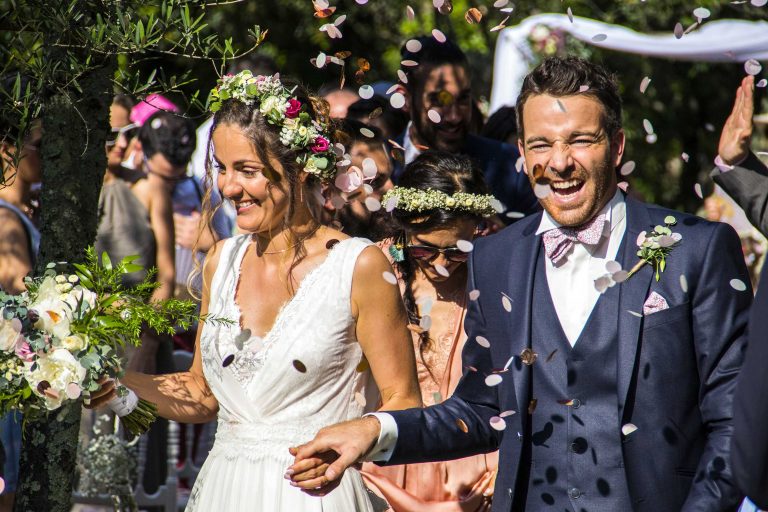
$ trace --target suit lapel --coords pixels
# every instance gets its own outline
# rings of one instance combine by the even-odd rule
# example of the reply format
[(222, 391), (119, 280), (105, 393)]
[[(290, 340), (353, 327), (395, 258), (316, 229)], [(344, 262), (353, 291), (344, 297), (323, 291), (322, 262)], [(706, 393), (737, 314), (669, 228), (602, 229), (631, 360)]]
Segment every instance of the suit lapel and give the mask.
[[(642, 324), (643, 305), (648, 293), (654, 274), (652, 268), (646, 264), (640, 270), (621, 285), (619, 303), (618, 330), (618, 397), (620, 409), (623, 414), (633, 376)], [(626, 196), (626, 230), (621, 247), (623, 253), (622, 268), (629, 270), (640, 260), (637, 254), (636, 239), (642, 231), (649, 231), (653, 229), (647, 208), (644, 204)]]
[(540, 247), (540, 237), (536, 236), (535, 232), (539, 225), (541, 214), (537, 214), (535, 221), (530, 222), (520, 239), (515, 241), (509, 262), (507, 287), (509, 298), (513, 301), (511, 310), (508, 314), (508, 321), (511, 344), (510, 349), (510, 356), (514, 356), (514, 361), (510, 368), (512, 374), (519, 413), (524, 417), (528, 407), (528, 387), (530, 376), (529, 368), (521, 362), (519, 356), (524, 349), (531, 347), (531, 322), (534, 278)]

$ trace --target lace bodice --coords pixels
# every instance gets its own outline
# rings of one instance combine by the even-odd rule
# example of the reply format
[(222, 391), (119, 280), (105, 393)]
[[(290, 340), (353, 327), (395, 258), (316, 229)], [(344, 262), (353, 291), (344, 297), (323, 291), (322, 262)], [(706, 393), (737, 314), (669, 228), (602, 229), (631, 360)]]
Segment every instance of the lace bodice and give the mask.
[(232, 324), (205, 324), (201, 337), (202, 360), (205, 376), (220, 405), (218, 441), (237, 440), (237, 449), (241, 452), (243, 443), (252, 447), (251, 453), (306, 442), (320, 427), (362, 415), (366, 404), (377, 405), (377, 392), (368, 371), (358, 372), (356, 368), (363, 355), (356, 336), (350, 301), (352, 277), (357, 257), (371, 243), (366, 240), (352, 238), (341, 241), (330, 250), (325, 260), (305, 276), (292, 299), (281, 308), (271, 330), (262, 338), (241, 334), (239, 324), (241, 314), (235, 299), (242, 261), (251, 238), (246, 235), (226, 240), (212, 284), (209, 313), (231, 320)]

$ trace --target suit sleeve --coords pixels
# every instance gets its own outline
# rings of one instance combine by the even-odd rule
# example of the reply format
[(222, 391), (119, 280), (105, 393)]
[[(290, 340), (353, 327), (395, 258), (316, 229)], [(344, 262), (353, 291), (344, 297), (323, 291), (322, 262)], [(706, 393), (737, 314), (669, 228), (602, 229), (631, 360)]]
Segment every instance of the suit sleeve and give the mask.
[(765, 266), (750, 317), (748, 341), (744, 362), (739, 377), (734, 400), (734, 430), (731, 450), (734, 480), (740, 489), (761, 508), (768, 508), (768, 401), (765, 396), (768, 391), (768, 372), (765, 367), (768, 360), (768, 270)]
[[(485, 384), (485, 376), (493, 370), (490, 351), (474, 341), (478, 335), (482, 336), (485, 332), (485, 322), (479, 300), (469, 301), (465, 322), (465, 329), (468, 336), (462, 355), (464, 373), (453, 395), (442, 403), (425, 408), (400, 411), (387, 411), (397, 422), (398, 439), (388, 464), (402, 464), (454, 459), (492, 451), (498, 448), (501, 434), (490, 426), (490, 418), (499, 414), (497, 387), (490, 387)], [(468, 290), (476, 289), (473, 266), (474, 254), (470, 260)]]
[[(696, 276), (696, 285), (690, 292), (692, 307), (692, 332), (700, 382), (699, 407), (706, 437), (705, 447), (699, 462), (693, 484), (682, 510), (686, 512), (704, 510), (730, 510), (740, 499), (741, 494), (733, 483), (730, 461), (730, 448), (733, 429), (733, 402), (737, 378), (743, 358), (749, 310), (752, 300), (751, 288), (738, 237), (733, 229), (725, 224), (715, 223), (711, 231), (701, 267), (690, 269)], [(739, 291), (730, 284), (736, 278), (747, 286), (745, 291)]]
[(749, 156), (743, 163), (724, 173), (716, 168), (711, 175), (713, 179), (746, 213), (749, 220), (763, 235), (768, 236), (768, 168), (751, 152)]

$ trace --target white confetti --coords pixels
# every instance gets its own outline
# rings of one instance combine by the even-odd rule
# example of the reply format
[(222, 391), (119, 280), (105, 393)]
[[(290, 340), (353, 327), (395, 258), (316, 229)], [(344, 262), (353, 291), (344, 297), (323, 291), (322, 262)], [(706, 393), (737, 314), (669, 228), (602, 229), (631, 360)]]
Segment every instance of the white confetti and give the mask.
[(495, 9), (496, 8), (499, 9), (504, 7), (508, 4), (509, 0), (496, 0), (493, 5)]
[(508, 411), (501, 412), (499, 415), (499, 417), (503, 418), (516, 414), (516, 411), (512, 410), (506, 410)]
[(413, 20), (415, 19), (415, 13), (413, 9), (410, 5), (407, 5), (406, 8), (406, 14), (408, 19), (412, 21)]
[(760, 79), (756, 84), (756, 87), (761, 88), (765, 88), (768, 84), (768, 80), (764, 79)]
[(611, 273), (612, 274), (620, 271), (622, 268), (620, 263), (616, 261), (611, 260), (606, 263), (605, 267), (607, 272)]
[(658, 135), (655, 133), (651, 133), (646, 136), (646, 142), (650, 144), (654, 144), (658, 139)]
[(415, 39), (410, 39), (412, 40), (407, 41), (405, 47), (406, 45), (406, 49), (410, 52), (415, 53), (419, 52), (422, 48), (422, 43), (419, 41)]
[(651, 134), (654, 133), (654, 129), (652, 123), (647, 119), (643, 119), (643, 127), (647, 134)]
[(628, 161), (622, 165), (621, 170), (620, 168), (620, 173), (622, 176), (626, 176), (630, 174), (635, 170), (636, 164), (634, 161)]
[(491, 427), (496, 430), (499, 431), (503, 431), (506, 427), (507, 426), (505, 420), (499, 416), (494, 416), (492, 417), (491, 417), (489, 422)]
[(401, 109), (405, 104), (405, 98), (403, 94), (398, 92), (396, 92), (391, 95), (390, 99), (390, 103), (393, 108), (397, 109)]
[(700, 24), (701, 20), (709, 18), (711, 15), (711, 13), (709, 9), (702, 7), (698, 7), (700, 8), (696, 8), (693, 12), (694, 15), (698, 20)]
[(506, 217), (513, 219), (518, 219), (522, 218), (526, 215), (525, 214), (521, 212), (511, 211), (506, 213)]
[(441, 121), (441, 117), (440, 113), (433, 109), (430, 109), (427, 114), (429, 119), (434, 123), (440, 123)]
[(608, 36), (606, 34), (602, 33), (601, 33), (593, 36), (592, 39), (593, 42), (601, 42), (606, 40)]
[(481, 336), (477, 336), (476, 338), (476, 342), (481, 346), (485, 348), (490, 348), (490, 343), (485, 337)]
[(572, 10), (569, 6), (567, 9), (567, 15), (568, 17), (570, 22), (572, 23), (574, 22), (574, 18)]
[(701, 184), (700, 183), (696, 183), (694, 186), (694, 191), (698, 198), (702, 199), (704, 198)]
[(678, 22), (675, 26), (673, 31), (674, 35), (677, 39), (681, 39), (683, 37), (684, 33), (684, 29), (681, 23)]
[(744, 68), (747, 74), (752, 75), (756, 75), (760, 73), (762, 69), (761, 63), (754, 59), (750, 59), (744, 63)]
[(432, 36), (440, 43), (445, 43), (447, 39), (443, 32), (437, 29), (433, 29), (432, 32)]
[(589, 90), (589, 86), (587, 85), (581, 85), (579, 88), (579, 92), (582, 93), (583, 93)]
[(438, 264), (433, 265), (433, 266), (436, 272), (440, 275), (444, 277), (449, 277), (450, 275), (449, 271), (443, 266)]
[(411, 67), (418, 66), (418, 62), (417, 62), (413, 60), (407, 59), (402, 61), (401, 60), (401, 65), (407, 67)]
[(768, 4), (768, 0), (751, 0), (751, 5), (758, 7), (762, 7)]
[(628, 310), (627, 311), (627, 312), (634, 316), (639, 317), (637, 318), (642, 318), (643, 315), (640, 313), (634, 311)]
[(686, 163), (688, 163), (690, 158), (690, 156), (685, 152), (684, 151), (681, 155), (682, 160)]
[(371, 130), (368, 128), (362, 127), (364, 128), (360, 128), (360, 133), (364, 136), (368, 138), (372, 138), (375, 137), (375, 133)]
[(366, 84), (361, 86), (358, 91), (358, 95), (363, 99), (368, 99), (372, 98), (374, 94), (374, 90), (372, 86)]
[(406, 84), (408, 83), (408, 79), (406, 74), (405, 73), (405, 72), (400, 69), (398, 69), (397, 72), (398, 77), (401, 83)]
[(634, 431), (638, 430), (638, 427), (631, 423), (626, 423), (628, 424), (623, 425), (621, 430), (623, 435), (627, 436), (634, 432)]
[(465, 240), (458, 240), (456, 244), (457, 248), (463, 252), (468, 253), (472, 251), (473, 250), (473, 246), (472, 242)]
[(469, 299), (473, 301), (477, 300), (478, 299), (480, 295), (480, 291), (478, 290), (471, 290), (468, 294)]
[(385, 281), (392, 285), (397, 285), (397, 279), (395, 275), (391, 272), (387, 271), (385, 271), (381, 274)]
[(681, 288), (684, 293), (688, 293), (688, 284), (686, 276), (683, 274), (681, 274), (679, 279)]
[(503, 308), (508, 312), (511, 312), (512, 308), (512, 306), (511, 299), (505, 295), (502, 295), (502, 300), (501, 298)]
[(648, 77), (647, 76), (642, 79), (640, 86), (640, 92), (644, 94), (646, 91), (652, 80)]
[(393, 196), (388, 199), (385, 204), (385, 211), (389, 213), (390, 212), (395, 209), (400, 198), (397, 196)]
[(380, 210), (382, 205), (381, 204), (379, 200), (373, 197), (367, 197), (364, 202), (365, 205), (368, 210), (372, 212), (375, 212)]
[(542, 199), (548, 197), (551, 193), (551, 186), (537, 183), (534, 186), (534, 192), (537, 198)]
[(374, 160), (370, 157), (366, 157), (362, 163), (362, 171), (365, 178), (371, 179), (376, 177), (377, 173), (377, 166)]
[(496, 386), (502, 382), (503, 378), (501, 375), (497, 374), (492, 374), (487, 376), (485, 380), (485, 384), (490, 387)]
[(730, 279), (730, 285), (734, 290), (742, 292), (747, 290), (747, 286), (746, 285), (742, 280), (734, 278), (736, 279)]

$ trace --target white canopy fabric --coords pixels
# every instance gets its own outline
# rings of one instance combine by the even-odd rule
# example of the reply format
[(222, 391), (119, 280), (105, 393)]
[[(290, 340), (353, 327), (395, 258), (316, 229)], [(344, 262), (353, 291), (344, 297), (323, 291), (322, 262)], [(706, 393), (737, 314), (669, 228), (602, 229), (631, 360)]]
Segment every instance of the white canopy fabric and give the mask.
[[(564, 30), (577, 39), (601, 48), (649, 56), (690, 61), (729, 62), (740, 63), (751, 59), (768, 61), (768, 22), (763, 21), (727, 20), (704, 21), (701, 27), (677, 39), (673, 33), (653, 35), (639, 33), (625, 27), (580, 17), (574, 17), (573, 22), (564, 14), (541, 14), (527, 18), (517, 25), (502, 30), (497, 41), (494, 64), (490, 109), (491, 113), (503, 106), (514, 105), (523, 81), (534, 59), (528, 40), (531, 30), (537, 25), (542, 24), (554, 29)], [(608, 37), (599, 42), (592, 41), (599, 33)]]

